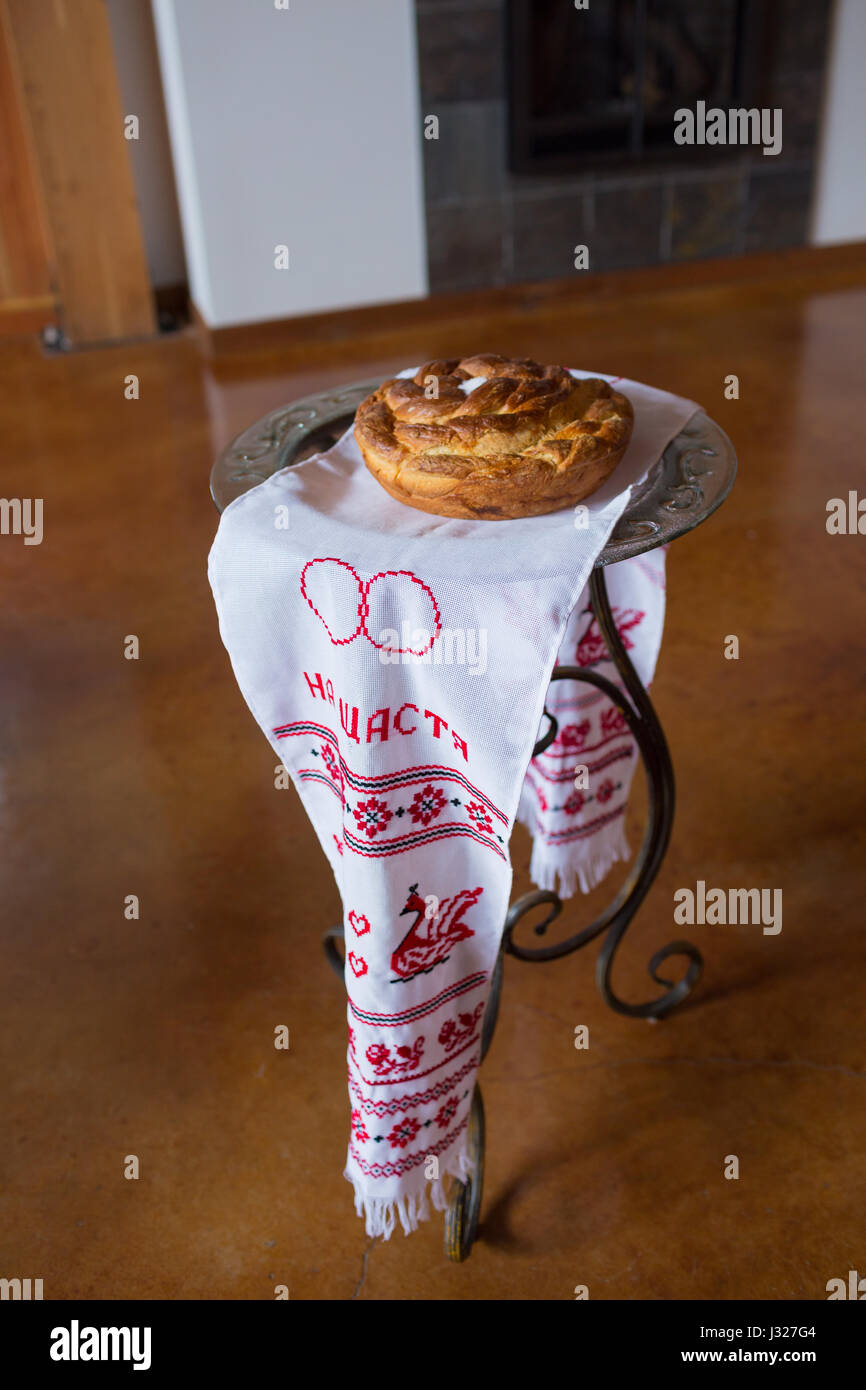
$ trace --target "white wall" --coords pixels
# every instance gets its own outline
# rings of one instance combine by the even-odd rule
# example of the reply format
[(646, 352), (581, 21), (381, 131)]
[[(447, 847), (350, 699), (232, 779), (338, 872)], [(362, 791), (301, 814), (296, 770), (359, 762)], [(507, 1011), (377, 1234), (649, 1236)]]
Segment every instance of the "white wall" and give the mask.
[(155, 287), (183, 284), (186, 278), (183, 242), (172, 169), (172, 161), (154, 32), (148, 0), (107, 0), (107, 5), (123, 113), (138, 115), (140, 124), (140, 139), (129, 143), (132, 170), (151, 282)]
[(866, 135), (866, 0), (836, 0), (819, 154), (815, 196), (813, 204), (811, 240), (818, 245), (866, 239), (866, 176), (864, 172), (864, 149)]
[[(154, 11), (192, 297), (210, 327), (422, 296), (427, 290), (415, 27), (412, 0), (291, 0), (287, 10), (268, 0), (153, 0)], [(290, 269), (274, 268), (274, 247), (289, 246)]]

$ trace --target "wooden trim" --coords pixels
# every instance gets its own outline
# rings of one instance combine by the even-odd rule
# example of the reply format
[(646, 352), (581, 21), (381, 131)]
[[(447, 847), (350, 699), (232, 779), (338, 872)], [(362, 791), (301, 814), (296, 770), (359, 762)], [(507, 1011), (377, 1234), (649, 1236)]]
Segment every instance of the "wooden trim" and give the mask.
[(47, 309), (53, 311), (54, 307), (54, 296), (50, 293), (38, 295), (21, 296), (13, 298), (7, 298), (0, 301), (0, 314), (33, 311), (43, 312)]
[(53, 312), (53, 293), (50, 244), (39, 194), (35, 162), (15, 55), (0, 6), (0, 198), (0, 312), (17, 313), (30, 301), (48, 296)]
[(141, 232), (115, 69), (107, 9), (101, 0), (2, 0), (3, 17), (13, 58), (19, 72), (44, 207), (53, 244), (63, 330), (72, 345), (154, 334), (156, 318)]
[(0, 301), (0, 337), (5, 338), (37, 334), (48, 325), (57, 324), (59, 320), (55, 298), (51, 293), (45, 295), (14, 298)]
[(375, 354), (377, 345), (393, 335), (449, 323), (468, 325), (472, 319), (495, 313), (540, 313), (567, 308), (575, 314), (599, 312), (603, 300), (629, 296), (637, 298), (716, 285), (778, 280), (786, 275), (826, 277), (829, 270), (837, 273), (841, 283), (860, 282), (866, 275), (866, 241), (835, 246), (803, 248), (626, 271), (576, 275), (568, 279), (433, 296), (427, 298), (212, 329), (193, 303), (190, 317), (210, 358), (268, 353), (278, 349), (286, 353), (287, 367), (295, 355), (310, 363), (316, 359)]

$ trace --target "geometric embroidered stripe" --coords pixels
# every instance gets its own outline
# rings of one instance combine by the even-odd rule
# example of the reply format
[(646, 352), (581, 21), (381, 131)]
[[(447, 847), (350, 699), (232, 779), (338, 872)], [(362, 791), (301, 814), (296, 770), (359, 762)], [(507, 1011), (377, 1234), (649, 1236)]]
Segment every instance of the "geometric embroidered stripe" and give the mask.
[(434, 1011), (444, 1003), (484, 984), (487, 979), (487, 972), (481, 971), (453, 984), (431, 999), (399, 1013), (391, 1014), (374, 1013), (360, 1009), (350, 998), (349, 1005), (352, 1013), (360, 1022), (376, 1027), (393, 1027), (412, 1022)]
[(360, 1143), (374, 1143), (387, 1142), (394, 1148), (402, 1149), (417, 1138), (418, 1134), (436, 1124), (440, 1133), (449, 1126), (456, 1112), (471, 1093), (468, 1087), (460, 1097), (456, 1097), (441, 1108), (437, 1114), (423, 1121), (416, 1118), (404, 1117), (395, 1124), (391, 1120), (392, 1128), (389, 1134), (371, 1134), (368, 1130), (366, 1121), (358, 1109), (354, 1110), (351, 1117), (352, 1129), (355, 1140)]
[(306, 733), (310, 733), (328, 740), (338, 749), (338, 741), (336, 736), (330, 728), (310, 721), (301, 721), (276, 727), (272, 730), (279, 738)]
[(339, 789), (328, 775), (317, 770), (309, 769), (301, 769), (296, 773), (300, 780), (305, 781), (319, 781), (326, 785), (337, 797), (338, 800), (342, 801), (342, 797)]
[[(586, 838), (624, 814), (625, 804), (616, 809), (581, 826), (573, 826), (547, 834), (543, 835), (545, 843), (552, 844), (566, 843), (574, 840)], [(539, 825), (539, 833), (543, 833)]]
[(355, 790), (380, 792), (433, 780), (454, 781), (489, 809), (503, 825), (507, 825), (507, 818), (484, 793), (479, 790), (466, 778), (456, 770), (434, 765), (421, 765), (393, 774), (385, 774), (375, 777), (361, 777), (351, 772), (341, 755), (340, 761), (348, 784)]
[(603, 702), (608, 698), (605, 694), (596, 690), (594, 693), (582, 696), (577, 696), (569, 699), (559, 698), (555, 700), (554, 707), (557, 717), (562, 712), (569, 709), (587, 709)]
[(419, 765), (396, 772), (372, 776), (363, 776), (352, 771), (340, 753), (337, 737), (328, 727), (305, 721), (276, 727), (273, 731), (278, 738), (311, 734), (331, 742), (338, 754), (347, 784), (355, 790), (366, 791), (383, 791), (434, 779), (449, 780), (457, 783), (486, 806), (502, 824), (507, 825), (507, 818), (491, 800), (456, 769), (438, 765)]
[(407, 1111), (413, 1108), (439, 1100), (456, 1086), (468, 1074), (477, 1066), (479, 1059), (477, 1055), (467, 1061), (457, 1073), (436, 1083), (425, 1091), (409, 1096), (394, 1097), (388, 1100), (375, 1100), (367, 1098), (358, 1084), (350, 1073), (349, 1080), (349, 1089), (356, 1096), (361, 1112), (381, 1118)]
[[(635, 751), (635, 745), (633, 740), (629, 738), (628, 742), (621, 748), (612, 750), (592, 764), (575, 762), (571, 770), (567, 769), (557, 771), (547, 770), (540, 766), (529, 765), (528, 774), (539, 774), (547, 782), (551, 784), (567, 783), (573, 780), (573, 768), (579, 765), (586, 768), (587, 774), (591, 775), (603, 770), (618, 761), (631, 759)], [(580, 759), (580, 753), (572, 753), (572, 758)], [(531, 776), (527, 779), (531, 782)]]
[(368, 1163), (357, 1150), (354, 1145), (350, 1143), (350, 1154), (364, 1174), (375, 1179), (396, 1177), (424, 1162), (428, 1156), (437, 1156), (452, 1145), (466, 1127), (470, 1117), (466, 1116), (458, 1126), (435, 1145), (429, 1146), (417, 1153), (400, 1159), (395, 1162), (380, 1163)]
[(539, 754), (538, 758), (558, 759), (573, 758), (577, 755), (581, 756), (586, 753), (597, 751), (616, 739), (622, 737), (627, 731), (619, 729), (602, 738), (598, 743), (584, 746), (579, 749), (571, 748), (561, 751), (548, 750)]
[(354, 837), (348, 827), (344, 825), (344, 840), (349, 849), (364, 857), (384, 857), (401, 853), (421, 845), (456, 836), (469, 836), (494, 852), (505, 861), (506, 856), (497, 844), (489, 840), (468, 824), (454, 822), (426, 828), (395, 839), (376, 842), (362, 842)]
[[(471, 827), (459, 822), (451, 824), (447, 822), (433, 828), (428, 835), (426, 830), (410, 832), (408, 836), (380, 843), (392, 846), (377, 853), (374, 847), (372, 851), (366, 843), (355, 840), (349, 831), (345, 832), (351, 848), (367, 857), (380, 857), (401, 852), (420, 843), (426, 843), (429, 838), (446, 838), (455, 833), (474, 835), (480, 842), (492, 848), (498, 848)], [(299, 769), (295, 775), (302, 781), (317, 781), (323, 784), (342, 802), (342, 794), (330, 776), (315, 769)], [(501, 857), (505, 858), (504, 852), (497, 850)]]

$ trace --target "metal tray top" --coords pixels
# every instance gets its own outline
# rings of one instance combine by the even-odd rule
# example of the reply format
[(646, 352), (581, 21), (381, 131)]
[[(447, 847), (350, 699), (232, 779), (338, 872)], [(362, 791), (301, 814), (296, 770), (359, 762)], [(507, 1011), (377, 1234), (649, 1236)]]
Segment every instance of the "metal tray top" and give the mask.
[[(599, 567), (618, 562), (668, 543), (697, 526), (722, 504), (733, 484), (738, 466), (732, 444), (723, 430), (701, 410), (669, 444), (642, 484), (635, 485), (627, 507), (595, 563)], [(331, 447), (347, 429), (360, 402), (381, 384), (378, 379), (310, 395), (271, 412), (238, 435), (218, 457), (211, 472), (211, 494), (220, 513), (233, 500), (284, 468)]]

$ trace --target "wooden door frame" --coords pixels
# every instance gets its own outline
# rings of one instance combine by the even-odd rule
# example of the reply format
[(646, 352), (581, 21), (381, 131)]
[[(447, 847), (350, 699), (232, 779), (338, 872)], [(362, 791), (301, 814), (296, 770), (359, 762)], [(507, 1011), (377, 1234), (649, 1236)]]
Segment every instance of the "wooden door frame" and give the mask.
[(157, 323), (124, 124), (122, 109), (107, 10), (102, 0), (0, 0), (0, 16), (28, 131), (42, 215), (47, 226), (48, 252), (61, 327), (70, 345), (82, 345), (155, 334)]

